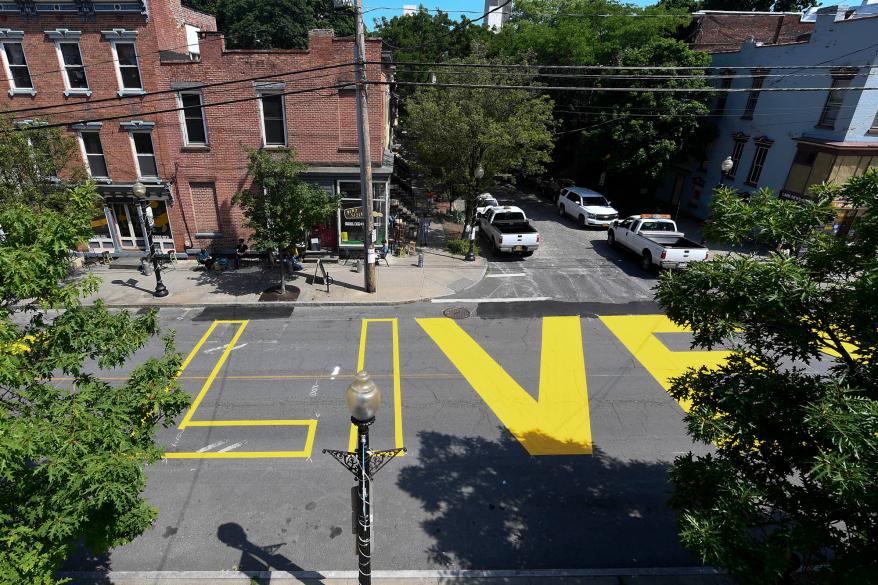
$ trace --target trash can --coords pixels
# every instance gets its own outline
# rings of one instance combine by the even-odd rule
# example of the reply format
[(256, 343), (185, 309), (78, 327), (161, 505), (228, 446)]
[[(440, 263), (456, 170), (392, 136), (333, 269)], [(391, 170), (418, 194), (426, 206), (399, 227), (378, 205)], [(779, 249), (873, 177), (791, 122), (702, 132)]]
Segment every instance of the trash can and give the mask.
[(320, 251), (320, 241), (319, 237), (315, 237), (310, 239), (310, 247), (309, 247), (311, 251)]
[(425, 252), (421, 251), (418, 254), (418, 267), (423, 267), (424, 265), (424, 253)]

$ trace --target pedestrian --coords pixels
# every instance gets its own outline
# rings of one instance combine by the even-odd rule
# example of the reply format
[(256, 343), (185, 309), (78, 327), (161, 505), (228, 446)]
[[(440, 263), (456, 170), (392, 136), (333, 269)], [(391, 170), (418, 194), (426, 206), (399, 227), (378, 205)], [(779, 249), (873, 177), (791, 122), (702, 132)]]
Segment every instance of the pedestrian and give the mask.
[(248, 246), (244, 242), (246, 241), (242, 238), (240, 238), (236, 247), (235, 252), (234, 265), (235, 269), (239, 269), (241, 265), (241, 260), (244, 255), (248, 250)]

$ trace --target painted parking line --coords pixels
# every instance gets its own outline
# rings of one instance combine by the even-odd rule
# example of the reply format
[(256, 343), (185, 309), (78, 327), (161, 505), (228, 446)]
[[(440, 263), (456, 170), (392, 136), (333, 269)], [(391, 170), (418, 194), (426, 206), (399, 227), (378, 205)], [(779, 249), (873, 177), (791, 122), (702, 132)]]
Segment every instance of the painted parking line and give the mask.
[[(162, 457), (166, 459), (197, 459), (268, 458), (308, 458), (312, 455), (317, 419), (271, 419), (265, 420), (251, 419), (229, 420), (194, 420), (195, 414), (223, 367), (231, 351), (240, 347), (237, 343), (247, 327), (249, 320), (215, 320), (182, 363), (174, 379), (179, 379), (207, 340), (214, 332), (218, 325), (238, 325), (237, 329), (205, 380), (199, 392), (177, 428), (182, 431), (189, 428), (246, 427), (305, 427), (307, 432), (303, 449), (295, 451), (235, 451), (228, 447), (215, 452), (210, 450), (226, 443), (208, 445), (196, 451), (166, 452)], [(242, 442), (235, 446), (243, 446)]]
[[(401, 401), (401, 381), (399, 351), (398, 318), (370, 318), (362, 320), (357, 366), (357, 373), (365, 369), (365, 357), (367, 344), (368, 326), (372, 323), (387, 323), (391, 324), (392, 342), (393, 393), (394, 401), (394, 439), (396, 448), (404, 447)], [(349, 451), (355, 451), (357, 435), (357, 427), (351, 423), (349, 434)], [(405, 453), (400, 453), (396, 456), (403, 456)]]

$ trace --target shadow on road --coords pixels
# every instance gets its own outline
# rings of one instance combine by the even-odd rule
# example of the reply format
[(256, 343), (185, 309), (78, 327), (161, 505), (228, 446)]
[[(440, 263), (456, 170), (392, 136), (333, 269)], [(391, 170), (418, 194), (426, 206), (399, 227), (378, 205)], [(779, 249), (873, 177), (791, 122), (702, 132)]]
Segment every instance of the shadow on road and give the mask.
[(658, 273), (653, 271), (646, 271), (640, 265), (640, 258), (635, 254), (619, 247), (610, 246), (609, 241), (605, 240), (593, 240), (592, 245), (596, 253), (621, 270), (628, 276), (635, 277), (645, 281), (657, 282), (658, 278)]
[(531, 457), (516, 440), (505, 432), (503, 438), (495, 441), (486, 438), (453, 436), (435, 432), (421, 432), (417, 465), (401, 470), (397, 486), (420, 502), (430, 518), (422, 522), (422, 528), (435, 542), (427, 551), (431, 562), (453, 569), (570, 569), (645, 566), (689, 566), (697, 564), (678, 544), (676, 517), (665, 503), (670, 488), (666, 479), (667, 465), (662, 462), (627, 461), (611, 458), (595, 447), (593, 455)]
[[(247, 534), (243, 527), (236, 523), (224, 523), (217, 528), (217, 538), (223, 543), (230, 547), (241, 551), (241, 557), (234, 569), (246, 574), (254, 584), (265, 585), (270, 584), (270, 577), (264, 574), (270, 571), (302, 572), (303, 569), (284, 556), (275, 552), (287, 543), (260, 546), (249, 541)], [(322, 580), (315, 578), (303, 578), (301, 582), (310, 585), (323, 584)]]

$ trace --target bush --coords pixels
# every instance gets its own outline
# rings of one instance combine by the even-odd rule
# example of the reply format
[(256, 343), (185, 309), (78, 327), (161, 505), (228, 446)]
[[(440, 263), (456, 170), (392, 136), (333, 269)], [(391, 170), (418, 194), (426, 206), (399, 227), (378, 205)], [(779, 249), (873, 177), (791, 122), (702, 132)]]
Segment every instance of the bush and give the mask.
[[(450, 252), (456, 255), (465, 255), (469, 249), (469, 239), (461, 238), (455, 238), (457, 239), (452, 239), (447, 242), (446, 247)], [(474, 243), (474, 249), (475, 255), (479, 253), (478, 245)]]

